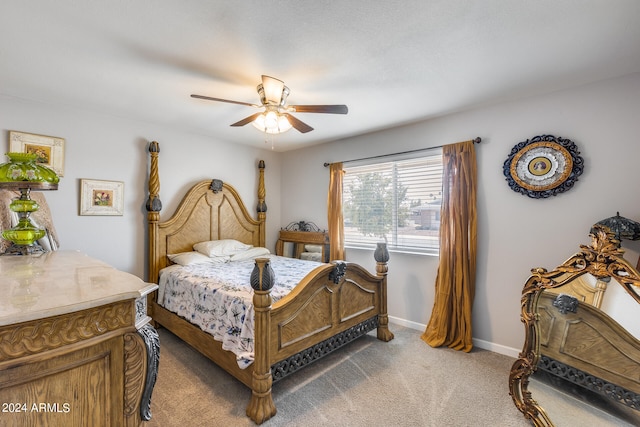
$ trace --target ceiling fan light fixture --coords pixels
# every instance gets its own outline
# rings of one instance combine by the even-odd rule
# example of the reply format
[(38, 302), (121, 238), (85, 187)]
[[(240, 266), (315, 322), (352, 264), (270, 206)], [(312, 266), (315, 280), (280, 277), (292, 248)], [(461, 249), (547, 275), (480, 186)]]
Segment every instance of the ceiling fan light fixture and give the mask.
[(259, 115), (253, 122), (252, 120), (252, 125), (261, 131), (270, 134), (276, 134), (283, 133), (291, 129), (292, 126), (285, 116), (281, 115), (274, 111), (269, 111)]
[(262, 74), (262, 83), (256, 86), (260, 99), (260, 105), (243, 102), (194, 94), (190, 97), (208, 100), (248, 106), (258, 108), (264, 108), (263, 112), (255, 113), (230, 125), (234, 127), (241, 127), (250, 123), (262, 132), (269, 134), (276, 134), (283, 133), (292, 128), (303, 134), (312, 131), (313, 128), (290, 113), (314, 113), (337, 114), (348, 114), (348, 109), (346, 105), (288, 105), (287, 100), (291, 90), (280, 80)]

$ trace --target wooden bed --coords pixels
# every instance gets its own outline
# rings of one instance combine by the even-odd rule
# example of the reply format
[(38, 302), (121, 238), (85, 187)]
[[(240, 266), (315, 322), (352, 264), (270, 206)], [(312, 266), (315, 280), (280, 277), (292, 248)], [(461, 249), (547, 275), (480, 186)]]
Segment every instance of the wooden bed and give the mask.
[[(625, 312), (631, 311), (631, 322), (640, 315), (640, 274), (622, 257), (623, 251), (608, 228), (597, 226), (592, 230), (592, 242), (591, 246), (581, 245), (581, 251), (550, 272), (543, 268), (532, 269), (532, 275), (525, 284), (522, 295), (522, 320), (525, 324), (525, 344), (510, 373), (510, 393), (518, 409), (537, 426), (552, 426), (553, 422), (545, 411), (536, 401), (528, 389), (529, 378), (537, 369), (541, 370), (640, 411), (640, 341), (619, 322), (610, 307), (623, 303)], [(624, 300), (606, 300), (609, 295), (624, 296)], [(608, 313), (600, 309), (604, 299), (608, 306)]]
[[(248, 368), (240, 369), (233, 353), (222, 349), (221, 343), (195, 325), (160, 306), (152, 295), (149, 302), (150, 315), (157, 324), (168, 329), (250, 388), (252, 395), (245, 414), (259, 425), (277, 413), (271, 393), (272, 383), (290, 374), (376, 328), (378, 340), (388, 341), (394, 338), (388, 327), (386, 278), (388, 254), (377, 255), (376, 275), (372, 274), (359, 265), (340, 261), (321, 265), (304, 278), (288, 295), (272, 304), (269, 291), (271, 285), (265, 258), (258, 258), (250, 280), (254, 291), (253, 302), (255, 314), (254, 361)], [(187, 191), (174, 214), (165, 220), (160, 218), (161, 203), (159, 198), (158, 143), (153, 141), (149, 146), (150, 157), (149, 196), (147, 201), (149, 282), (158, 283), (159, 271), (170, 264), (166, 255), (190, 251), (195, 243), (211, 240), (234, 239), (255, 246), (265, 247), (266, 210), (264, 179), (265, 162), (259, 162), (257, 220), (251, 217), (235, 189), (219, 180), (208, 180), (197, 183)]]
[(541, 356), (538, 368), (571, 382), (616, 400), (640, 411), (640, 341), (604, 312), (587, 303), (578, 303), (575, 312), (571, 310), (561, 311), (558, 297), (551, 293), (543, 292), (538, 304)]

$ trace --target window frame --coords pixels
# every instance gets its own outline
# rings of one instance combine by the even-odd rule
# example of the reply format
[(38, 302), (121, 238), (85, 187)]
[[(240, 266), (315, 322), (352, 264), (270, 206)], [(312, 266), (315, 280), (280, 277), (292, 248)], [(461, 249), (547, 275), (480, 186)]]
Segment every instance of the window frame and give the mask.
[[(425, 150), (418, 154), (414, 153), (410, 155), (404, 154), (379, 157), (372, 159), (357, 161), (353, 165), (343, 166), (343, 217), (345, 221), (345, 232), (344, 236), (345, 248), (362, 249), (369, 250), (374, 249), (377, 242), (386, 241), (389, 252), (406, 253), (420, 255), (439, 256), (439, 245), (440, 209), (442, 198), (442, 180), (443, 170), (442, 147)], [(377, 166), (382, 169), (386, 168), (391, 164), (392, 174), (391, 191), (395, 200), (392, 206), (393, 213), (390, 231), (386, 237), (373, 237), (365, 235), (359, 230), (360, 239), (353, 239), (354, 233), (349, 231), (349, 227), (348, 208), (350, 197), (348, 187), (353, 180), (349, 177), (356, 173), (362, 175), (366, 174), (365, 170), (375, 170)], [(433, 199), (431, 212), (435, 212), (435, 220), (431, 219), (430, 236), (421, 235), (433, 244), (406, 245), (408, 234), (402, 232), (398, 226), (399, 220), (398, 212), (399, 208), (397, 198), (399, 194), (397, 180), (399, 176), (398, 169), (410, 169), (413, 162), (413, 169), (428, 168), (421, 171), (426, 179), (422, 181), (402, 180), (402, 185), (420, 184), (412, 188), (408, 188), (407, 192), (411, 191), (414, 197), (420, 192), (429, 191), (434, 188), (439, 188), (437, 196)], [(402, 214), (412, 217), (415, 225), (416, 211), (411, 212)], [(427, 211), (429, 203), (424, 202), (415, 207), (424, 207)], [(402, 202), (409, 201), (409, 207), (405, 206), (401, 209), (411, 209), (411, 198)], [(419, 186), (430, 184), (427, 190)], [(439, 179), (432, 178), (436, 172)], [(437, 160), (437, 165), (428, 165)], [(437, 228), (432, 229), (437, 221)], [(440, 203), (435, 204), (437, 197)], [(437, 186), (432, 183), (438, 181)], [(433, 192), (428, 194), (433, 197)], [(428, 177), (430, 171), (432, 177)], [(425, 165), (420, 165), (421, 161)], [(435, 235), (431, 234), (435, 231)]]

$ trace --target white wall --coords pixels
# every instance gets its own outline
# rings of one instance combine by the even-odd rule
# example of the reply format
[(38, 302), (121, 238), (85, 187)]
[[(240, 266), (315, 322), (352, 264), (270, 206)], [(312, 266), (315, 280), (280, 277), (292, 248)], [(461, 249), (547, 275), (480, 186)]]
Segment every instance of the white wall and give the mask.
[[(521, 348), (524, 330), (519, 318), (521, 288), (533, 267), (553, 268), (590, 241), (586, 235), (594, 222), (617, 213), (640, 222), (640, 199), (636, 194), (640, 148), (640, 73), (625, 77), (540, 97), (483, 108), (394, 129), (285, 153), (244, 146), (238, 146), (150, 123), (136, 122), (121, 118), (0, 96), (0, 127), (7, 142), (9, 129), (66, 138), (65, 174), (57, 191), (46, 193), (64, 249), (77, 249), (142, 278), (146, 270), (146, 213), (143, 207), (147, 197), (148, 141), (160, 141), (161, 195), (164, 217), (180, 203), (176, 195), (201, 179), (220, 178), (236, 186), (251, 213), (255, 211), (257, 180), (255, 170), (258, 159), (265, 159), (268, 213), (267, 244), (273, 248), (279, 227), (304, 218), (326, 228), (328, 172), (323, 163), (452, 143), (480, 136), (484, 142), (478, 146), (479, 224), (478, 270), (474, 311), (474, 337), (481, 346), (514, 355)], [(551, 134), (575, 141), (585, 161), (585, 171), (573, 190), (547, 200), (533, 200), (509, 190), (501, 167), (514, 144), (540, 134)], [(433, 286), (438, 258), (392, 253), (389, 274), (389, 313), (395, 320), (420, 329), (428, 322), (433, 304)], [(78, 216), (80, 178), (125, 181), (125, 214), (120, 217)], [(346, 258), (374, 269), (372, 252), (349, 250)], [(634, 265), (640, 248), (636, 242), (623, 242)]]
[[(160, 198), (164, 204), (160, 219), (167, 219), (181, 201), (176, 194), (183, 193), (191, 185), (201, 180), (216, 178), (226, 181), (236, 188), (245, 202), (250, 213), (255, 213), (257, 200), (257, 162), (262, 158), (266, 163), (265, 176), (267, 196), (267, 230), (277, 230), (280, 226), (280, 160), (276, 153), (261, 148), (264, 144), (257, 138), (256, 148), (230, 144), (149, 123), (137, 122), (110, 116), (0, 96), (0, 126), (5, 140), (3, 153), (9, 150), (8, 131), (13, 130), (55, 136), (66, 139), (65, 158), (65, 171), (57, 190), (45, 193), (61, 242), (61, 249), (79, 250), (125, 271), (144, 277), (146, 273), (146, 203), (149, 160), (147, 149), (149, 141), (157, 140), (160, 144), (159, 168), (160, 176)], [(80, 182), (81, 178), (124, 181), (124, 216), (78, 216)], [(277, 237), (268, 231), (268, 244), (274, 248)]]
[[(590, 244), (588, 234), (592, 223), (619, 213), (640, 222), (640, 200), (634, 188), (640, 177), (638, 162), (640, 153), (640, 73), (552, 94), (478, 109), (389, 130), (356, 137), (282, 154), (282, 223), (303, 219), (316, 222), (320, 227), (326, 227), (328, 171), (322, 163), (339, 161), (457, 142), (481, 136), (483, 142), (476, 147), (478, 164), (478, 267), (473, 319), (473, 335), (479, 346), (514, 355), (522, 348), (524, 329), (520, 319), (520, 296), (522, 287), (533, 267), (554, 268), (579, 250), (579, 244)], [(571, 139), (577, 144), (585, 163), (585, 170), (572, 190), (549, 199), (532, 199), (514, 192), (508, 186), (502, 171), (503, 164), (513, 145), (543, 133)], [(389, 315), (405, 324), (421, 328), (428, 322), (433, 304), (438, 258), (393, 253), (389, 266)], [(346, 258), (373, 268), (372, 252), (350, 250)], [(634, 265), (638, 257), (638, 243), (625, 241), (622, 245), (628, 248), (627, 257)]]

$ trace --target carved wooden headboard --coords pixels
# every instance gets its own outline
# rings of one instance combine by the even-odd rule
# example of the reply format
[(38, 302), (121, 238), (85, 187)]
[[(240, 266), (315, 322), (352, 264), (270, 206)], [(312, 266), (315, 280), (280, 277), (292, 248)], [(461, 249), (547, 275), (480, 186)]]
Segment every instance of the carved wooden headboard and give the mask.
[(146, 204), (148, 221), (148, 229), (149, 281), (157, 283), (159, 271), (168, 265), (167, 254), (192, 251), (195, 243), (211, 240), (234, 239), (255, 246), (265, 247), (266, 206), (265, 202), (264, 173), (265, 165), (263, 161), (259, 161), (258, 206), (258, 219), (251, 218), (244, 203), (238, 193), (232, 186), (217, 179), (201, 181), (197, 183), (187, 191), (175, 212), (168, 220), (162, 222), (160, 218), (161, 203), (159, 199), (159, 179), (157, 163), (159, 145), (155, 141), (150, 144), (151, 165), (149, 180), (149, 197)]
[[(293, 222), (279, 231), (279, 238), (276, 243), (276, 255), (282, 255), (291, 256), (298, 259), (304, 251), (306, 245), (316, 245), (322, 247), (320, 259), (323, 262), (329, 262), (329, 239), (328, 232), (319, 228), (318, 226), (311, 222), (301, 221)], [(293, 249), (291, 254), (285, 254), (285, 244), (293, 244)]]
[[(584, 275), (574, 279), (562, 288), (562, 293), (571, 295), (580, 301), (591, 305), (595, 307), (600, 308), (602, 304), (603, 297), (607, 288), (607, 282), (590, 275)], [(549, 289), (547, 292), (557, 294), (561, 291), (554, 289)]]

